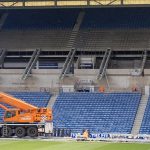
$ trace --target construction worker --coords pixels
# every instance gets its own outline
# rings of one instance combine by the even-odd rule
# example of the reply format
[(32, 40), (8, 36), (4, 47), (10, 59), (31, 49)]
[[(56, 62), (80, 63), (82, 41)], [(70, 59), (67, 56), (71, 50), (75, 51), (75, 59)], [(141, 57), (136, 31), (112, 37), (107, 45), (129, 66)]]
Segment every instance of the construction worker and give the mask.
[(104, 93), (105, 91), (105, 90), (104, 86), (100, 86), (99, 88), (99, 92)]
[(88, 139), (89, 135), (88, 130), (85, 130), (83, 133), (83, 137), (86, 141)]

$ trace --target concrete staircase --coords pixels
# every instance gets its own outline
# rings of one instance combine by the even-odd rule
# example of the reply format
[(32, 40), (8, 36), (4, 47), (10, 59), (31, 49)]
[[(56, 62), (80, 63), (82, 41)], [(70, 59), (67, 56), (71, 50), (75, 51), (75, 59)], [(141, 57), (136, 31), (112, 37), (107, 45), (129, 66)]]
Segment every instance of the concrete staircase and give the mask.
[(53, 95), (49, 101), (48, 106), (47, 104), (47, 108), (52, 108), (56, 100), (58, 95)]
[(78, 17), (74, 26), (71, 34), (67, 45), (67, 49), (69, 49), (69, 50), (73, 48), (75, 43), (75, 41), (79, 31), (81, 25), (85, 14), (85, 12), (81, 11), (78, 16)]
[(131, 133), (132, 135), (136, 135), (140, 133), (139, 132), (142, 122), (145, 111), (148, 101), (148, 95), (143, 95), (140, 102), (136, 116), (134, 122), (133, 127)]

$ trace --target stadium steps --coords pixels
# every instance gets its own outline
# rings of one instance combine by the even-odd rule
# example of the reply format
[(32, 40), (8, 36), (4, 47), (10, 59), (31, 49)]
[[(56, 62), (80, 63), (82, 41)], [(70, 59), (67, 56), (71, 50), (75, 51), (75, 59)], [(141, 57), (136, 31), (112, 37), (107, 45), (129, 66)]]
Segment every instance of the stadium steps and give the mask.
[(78, 34), (79, 28), (80, 30), (80, 25), (81, 25), (85, 14), (86, 13), (81, 11), (78, 16), (78, 17), (74, 26), (69, 40), (67, 45), (67, 49), (70, 49), (68, 50), (72, 49), (76, 40), (76, 38)]
[(134, 122), (133, 127), (131, 133), (131, 134), (135, 135), (139, 134), (140, 129), (144, 115), (145, 110), (148, 102), (148, 95), (143, 95), (140, 102), (139, 107), (137, 111), (137, 112)]
[(58, 95), (52, 95), (52, 96), (49, 101), (47, 107), (48, 108), (52, 108), (56, 100)]

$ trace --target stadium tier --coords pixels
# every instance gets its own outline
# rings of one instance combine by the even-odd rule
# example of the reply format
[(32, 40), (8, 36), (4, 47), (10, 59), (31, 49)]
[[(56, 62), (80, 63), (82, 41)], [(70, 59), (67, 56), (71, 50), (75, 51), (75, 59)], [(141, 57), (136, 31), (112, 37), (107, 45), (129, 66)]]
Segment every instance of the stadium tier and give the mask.
[[(7, 93), (15, 97), (23, 100), (26, 101), (26, 102), (36, 106), (40, 108), (41, 107), (46, 107), (51, 97), (52, 96), (48, 93), (42, 92), (9, 92)], [(3, 111), (0, 107), (0, 122), (2, 122), (2, 117), (4, 113), (4, 109)], [(8, 104), (7, 107), (9, 107)], [(6, 105), (5, 103), (4, 105)]]
[(150, 37), (149, 31), (148, 30), (150, 26), (149, 16), (150, 10), (149, 8), (99, 8), (89, 9), (40, 9), (18, 10), (12, 10), (2, 11), (1, 14), (8, 14), (4, 20), (3, 20), (1, 16), (2, 24), (0, 36), (0, 48), (5, 48), (11, 50), (29, 50), (39, 48), (43, 50), (66, 50), (67, 45), (70, 38), (74, 26), (77, 21), (78, 16), (82, 11), (85, 12), (85, 16), (84, 16), (79, 30), (78, 35), (75, 41), (75, 47), (80, 50), (99, 50), (103, 51), (109, 47), (115, 50), (143, 50), (148, 49), (148, 45)]
[(84, 129), (88, 129), (91, 133), (130, 133), (134, 122), (135, 117), (139, 104), (141, 98), (141, 94), (137, 93), (103, 93), (105, 94), (99, 93), (61, 93), (58, 97), (54, 105), (53, 110), (54, 120), (54, 124), (55, 128), (62, 128), (71, 129), (73, 133), (81, 133)]

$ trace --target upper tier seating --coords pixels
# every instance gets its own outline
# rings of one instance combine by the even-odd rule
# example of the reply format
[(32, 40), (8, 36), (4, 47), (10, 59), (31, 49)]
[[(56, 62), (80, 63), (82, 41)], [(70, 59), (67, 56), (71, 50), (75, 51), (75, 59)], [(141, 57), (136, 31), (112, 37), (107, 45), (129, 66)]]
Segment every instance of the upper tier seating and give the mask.
[(149, 8), (104, 8), (100, 9), (87, 9), (85, 15), (84, 19), (79, 32), (76, 44), (76, 47), (81, 50), (84, 50), (103, 51), (109, 48), (113, 49), (114, 50), (126, 50), (124, 51), (133, 50), (140, 50), (149, 49), (148, 43), (149, 43), (150, 36), (149, 32), (150, 24), (149, 16), (150, 10)]
[(32, 29), (57, 29), (72, 28), (76, 21), (77, 16), (78, 14), (78, 10), (71, 11), (67, 9), (37, 9), (25, 10), (22, 9), (18, 10), (9, 10), (8, 12), (8, 16), (3, 26), (3, 29), (23, 30)]
[(87, 9), (86, 12), (81, 28), (87, 28), (110, 29), (130, 29), (149, 28), (150, 26), (150, 18), (149, 20), (150, 9), (148, 8), (139, 8), (133, 7), (135, 8), (128, 7), (130, 8), (111, 8), (91, 9)]
[(74, 25), (77, 20), (77, 17), (80, 11), (85, 11), (85, 16), (81, 25), (78, 35), (76, 39), (75, 46), (78, 50), (103, 51), (109, 48), (116, 50), (121, 50), (125, 51), (132, 50), (138, 50), (142, 51), (146, 49), (149, 50), (150, 30), (149, 32), (150, 24), (150, 20), (149, 18), (150, 10), (147, 6), (147, 8), (101, 8), (78, 9), (41, 9), (13, 10), (1, 11), (0, 13), (8, 13), (8, 16), (2, 27), (0, 34), (0, 48), (4, 49), (13, 50), (32, 50), (37, 48), (41, 48), (43, 50), (56, 50), (65, 51), (70, 38), (72, 29)]
[[(9, 92), (7, 93), (15, 97), (23, 100), (29, 103), (38, 107), (46, 107), (50, 99), (51, 95), (49, 93), (43, 92)], [(0, 122), (2, 122), (2, 117), (4, 113), (4, 109), (3, 111), (0, 107)], [(6, 105), (9, 107), (11, 106)]]
[(66, 48), (71, 32), (71, 30), (69, 29), (63, 29), (65, 30), (59, 29), (47, 29), (45, 30), (16, 30), (11, 30), (7, 31), (2, 30), (0, 33), (0, 48), (6, 48), (10, 50), (34, 50), (38, 48), (40, 48), (43, 50), (66, 50)]
[(0, 48), (4, 48), (14, 50), (31, 50), (35, 49), (40, 48), (43, 50), (65, 50), (71, 33), (73, 27), (76, 21), (76, 19), (78, 15), (78, 10), (72, 11), (65, 9), (31, 9), (27, 10), (7, 10), (8, 16), (4, 24), (0, 33)]
[(55, 103), (53, 108), (54, 122), (54, 126), (57, 128), (64, 128), (71, 129), (73, 133), (77, 133), (79, 132), (81, 133), (83, 129), (88, 129), (93, 133), (130, 133), (134, 122), (134, 120), (138, 107), (141, 98), (141, 94), (137, 93), (103, 93), (105, 94), (99, 93), (61, 93), (58, 97)]
[(76, 48), (77, 46), (79, 50), (99, 51), (103, 51), (109, 48), (120, 51), (120, 50), (125, 51), (139, 50), (139, 51), (147, 49), (149, 49), (148, 42), (149, 44), (150, 37), (150, 33), (149, 29), (133, 30), (130, 29), (130, 30), (125, 29), (121, 30), (112, 30), (94, 29), (83, 29), (79, 31), (78, 37), (76, 43)]
[(140, 130), (140, 133), (143, 134), (150, 134), (150, 98), (149, 96), (148, 102), (144, 115), (142, 123)]

